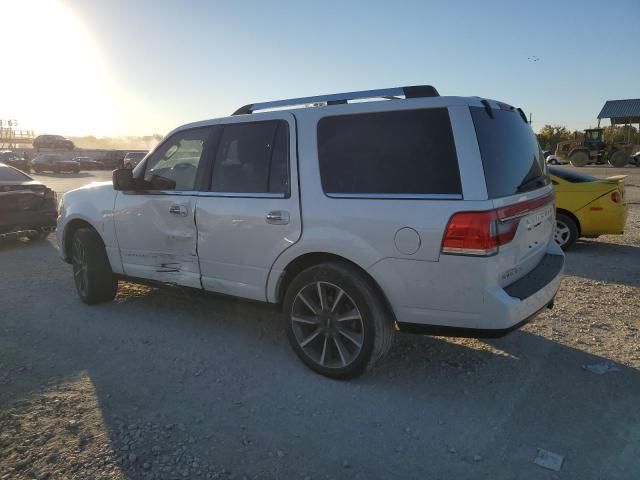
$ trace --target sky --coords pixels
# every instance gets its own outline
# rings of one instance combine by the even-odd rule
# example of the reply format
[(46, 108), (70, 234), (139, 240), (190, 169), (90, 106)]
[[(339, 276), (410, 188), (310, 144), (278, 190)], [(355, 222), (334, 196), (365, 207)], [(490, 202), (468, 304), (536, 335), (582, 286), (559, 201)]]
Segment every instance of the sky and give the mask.
[(19, 127), (43, 133), (104, 136), (164, 134), (182, 123), (229, 115), (239, 106), (253, 102), (355, 90), (425, 84), (434, 85), (442, 95), (479, 96), (504, 101), (531, 113), (535, 131), (545, 124), (564, 125), (574, 130), (596, 125), (596, 116), (607, 99), (640, 98), (640, 0), (592, 1), (356, 1), (295, 1), (1, 0), (3, 65), (0, 71), (0, 119), (18, 119)]

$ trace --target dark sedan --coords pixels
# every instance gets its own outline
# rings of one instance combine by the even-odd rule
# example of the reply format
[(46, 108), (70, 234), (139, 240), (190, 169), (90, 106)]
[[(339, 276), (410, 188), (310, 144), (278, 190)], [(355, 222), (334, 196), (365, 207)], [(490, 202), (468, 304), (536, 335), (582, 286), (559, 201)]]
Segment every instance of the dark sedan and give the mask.
[(33, 140), (33, 145), (34, 149), (38, 152), (42, 149), (62, 150), (66, 150), (70, 151), (74, 150), (75, 146), (73, 142), (59, 135), (40, 135)]
[(0, 240), (19, 237), (44, 238), (55, 229), (57, 216), (56, 197), (55, 193), (49, 188), (13, 167), (0, 163)]
[(94, 160), (88, 157), (74, 157), (73, 160), (79, 163), (81, 168), (84, 170), (101, 170), (105, 168), (104, 163), (100, 161)]
[(29, 169), (29, 162), (27, 158), (16, 153), (11, 151), (0, 151), (0, 162), (5, 164), (19, 169), (28, 173)]
[(70, 172), (77, 173), (81, 170), (81, 166), (79, 162), (73, 160), (69, 160), (60, 155), (50, 154), (44, 154), (34, 158), (31, 162), (31, 168), (36, 174), (45, 171), (49, 171), (54, 173), (63, 172)]

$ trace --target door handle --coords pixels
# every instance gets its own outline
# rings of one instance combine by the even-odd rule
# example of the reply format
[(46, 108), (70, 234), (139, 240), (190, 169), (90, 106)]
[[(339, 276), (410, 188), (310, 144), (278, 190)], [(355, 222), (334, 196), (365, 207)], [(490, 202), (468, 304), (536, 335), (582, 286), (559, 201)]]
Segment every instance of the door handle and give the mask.
[(187, 216), (188, 214), (188, 210), (185, 206), (181, 205), (174, 205), (170, 206), (169, 211), (170, 213), (179, 216)]
[(290, 215), (288, 211), (283, 211), (280, 210), (276, 211), (272, 211), (267, 214), (266, 218), (266, 222), (270, 224), (279, 225), (287, 225), (290, 220)]

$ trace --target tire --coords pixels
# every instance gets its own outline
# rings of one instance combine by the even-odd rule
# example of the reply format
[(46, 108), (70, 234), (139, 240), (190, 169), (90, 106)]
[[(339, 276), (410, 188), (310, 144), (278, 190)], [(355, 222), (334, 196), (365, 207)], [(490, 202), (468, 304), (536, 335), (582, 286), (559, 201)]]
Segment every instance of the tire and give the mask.
[(90, 305), (111, 301), (115, 297), (117, 290), (117, 282), (111, 269), (103, 242), (98, 233), (90, 228), (80, 228), (73, 234), (71, 249), (71, 256), (75, 283), (78, 294), (83, 302)]
[(34, 167), (33, 170), (33, 172), (37, 174), (41, 173), (41, 170), (38, 168)]
[(556, 159), (552, 159), (548, 162), (552, 165), (557, 165), (557, 163), (558, 163)]
[(578, 226), (574, 220), (566, 214), (558, 213), (556, 216), (556, 228), (554, 232), (554, 239), (559, 246), (564, 250), (568, 250), (572, 248), (576, 241), (579, 235), (579, 231)]
[(612, 167), (616, 167), (620, 168), (625, 166), (631, 161), (631, 157), (627, 153), (622, 150), (618, 150), (612, 154), (609, 159), (608, 162)]
[(583, 150), (579, 150), (581, 151), (573, 152), (569, 158), (570, 163), (575, 167), (584, 167), (590, 162), (590, 158), (588, 153)]
[[(308, 368), (327, 377), (338, 379), (354, 378), (364, 373), (388, 352), (392, 344), (394, 332), (394, 325), (389, 311), (375, 286), (356, 268), (341, 262), (329, 262), (308, 268), (295, 277), (286, 291), (284, 305), (285, 327), (290, 344), (294, 351)], [(321, 300), (320, 290), (324, 293)]]

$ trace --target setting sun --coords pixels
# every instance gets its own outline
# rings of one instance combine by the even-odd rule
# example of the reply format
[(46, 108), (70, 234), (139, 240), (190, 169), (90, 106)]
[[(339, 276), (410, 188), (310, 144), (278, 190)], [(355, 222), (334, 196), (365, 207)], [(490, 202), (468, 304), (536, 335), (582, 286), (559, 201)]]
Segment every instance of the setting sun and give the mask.
[(0, 118), (19, 120), (19, 128), (33, 129), (39, 132), (73, 134), (101, 134), (117, 132), (119, 122), (111, 101), (115, 88), (98, 46), (81, 20), (67, 5), (55, 0), (3, 2), (3, 28), (5, 65), (11, 65), (10, 72), (4, 71), (0, 93)]

